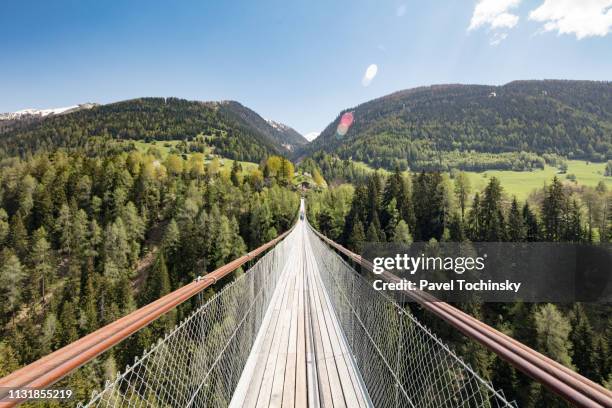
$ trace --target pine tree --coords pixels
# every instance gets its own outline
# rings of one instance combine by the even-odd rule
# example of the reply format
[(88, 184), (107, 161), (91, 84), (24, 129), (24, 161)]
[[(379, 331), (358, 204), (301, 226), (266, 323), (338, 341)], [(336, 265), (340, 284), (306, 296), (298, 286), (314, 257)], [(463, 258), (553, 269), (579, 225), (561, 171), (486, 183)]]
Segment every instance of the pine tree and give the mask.
[(525, 231), (525, 241), (530, 242), (537, 242), (540, 238), (540, 229), (539, 224), (537, 218), (529, 206), (530, 205), (526, 202), (522, 210), (522, 217), (524, 221)]
[(163, 241), (163, 245), (164, 249), (170, 253), (174, 252), (177, 248), (179, 244), (180, 240), (180, 232), (177, 223), (174, 218), (169, 221), (165, 231)]
[(439, 241), (443, 235), (445, 222), (444, 216), (445, 212), (443, 189), (439, 188), (442, 181), (440, 173), (422, 173), (414, 177), (413, 186), (413, 197), (415, 220), (416, 220), (414, 234), (415, 239), (419, 241), (427, 241), (432, 238)]
[(568, 242), (578, 242), (582, 241), (583, 237), (580, 208), (576, 200), (573, 200), (565, 209), (562, 218), (563, 221), (561, 229), (561, 240)]
[(485, 189), (483, 199), (481, 203), (481, 222), (484, 241), (494, 242), (506, 240), (505, 221), (502, 212), (501, 200), (502, 198), (502, 187), (497, 178), (491, 177), (489, 183)]
[(0, 246), (3, 246), (7, 240), (9, 236), (10, 229), (10, 225), (8, 221), (8, 216), (6, 212), (3, 208), (0, 208)]
[(366, 235), (366, 241), (369, 242), (379, 242), (380, 238), (379, 236), (379, 232), (374, 223), (372, 221), (369, 226)]
[(464, 219), (467, 201), (471, 192), (471, 185), (469, 177), (465, 172), (461, 171), (455, 176), (455, 194), (460, 207), (461, 213), (461, 219)]
[(94, 286), (94, 273), (95, 275), (93, 260), (92, 258), (88, 258), (86, 265), (82, 268), (81, 275), (81, 279), (79, 297), (79, 302), (81, 317), (81, 328), (88, 333), (97, 328), (98, 324)]
[(561, 240), (563, 227), (563, 214), (565, 210), (567, 199), (562, 185), (558, 178), (555, 176), (550, 186), (546, 189), (544, 198), (542, 204), (542, 226), (545, 240), (551, 242)]
[(27, 256), (28, 242), (28, 233), (23, 221), (23, 219), (20, 213), (16, 213), (12, 218), (11, 223), (10, 240), (10, 244), (19, 256), (19, 257), (23, 259)]
[(59, 317), (59, 321), (61, 326), (61, 330), (57, 332), (59, 339), (58, 344), (62, 346), (78, 340), (78, 333), (77, 329), (78, 327), (76, 313), (74, 304), (70, 301), (65, 301), (61, 309), (61, 312)]
[(404, 220), (400, 220), (395, 227), (392, 237), (392, 241), (395, 242), (407, 244), (412, 242), (412, 237), (410, 234), (409, 228), (407, 224)]
[(480, 196), (477, 192), (474, 197), (471, 209), (468, 214), (467, 223), (468, 230), (469, 232), (469, 236), (472, 241), (481, 241), (484, 239), (482, 230)]
[[(367, 183), (366, 210), (366, 220), (369, 225), (374, 221), (374, 218), (379, 218), (379, 214), (381, 209), (381, 180), (378, 172), (374, 172), (369, 178)], [(380, 219), (379, 224), (380, 226)]]
[(3, 377), (11, 373), (19, 368), (19, 361), (17, 352), (13, 349), (9, 343), (4, 341), (0, 341), (0, 361), (2, 361), (2, 364), (0, 364), (0, 377)]
[(394, 173), (387, 179), (382, 198), (382, 202), (383, 212), (381, 216), (381, 223), (383, 228), (387, 231), (392, 231), (399, 220), (400, 213), (398, 204), (405, 195), (404, 192), (405, 185), (399, 167), (396, 166)]
[(594, 359), (595, 355), (594, 333), (592, 327), (586, 314), (583, 305), (579, 303), (575, 303), (570, 314), (571, 331), (569, 337), (573, 347), (574, 352), (573, 357), (573, 361), (579, 373), (593, 380), (597, 381), (597, 370)]
[(508, 239), (512, 242), (521, 242), (525, 240), (526, 234), (526, 229), (525, 224), (522, 213), (520, 212), (518, 204), (516, 197), (514, 197), (512, 201), (508, 216)]
[(47, 240), (47, 234), (44, 227), (41, 227), (33, 233), (32, 240), (32, 248), (30, 252), (29, 264), (32, 271), (31, 282), (32, 292), (32, 296), (39, 297), (44, 301), (48, 285), (51, 283), (54, 277), (55, 268), (53, 256), (50, 243)]
[(448, 228), (448, 240), (452, 242), (463, 242), (468, 240), (466, 228), (465, 223), (461, 217), (459, 213), (455, 213), (451, 216)]
[(140, 304), (145, 305), (150, 303), (169, 293), (170, 291), (170, 282), (165, 257), (162, 250), (160, 251), (151, 270), (148, 275), (141, 295)]
[(570, 323), (558, 310), (556, 306), (552, 304), (545, 304), (536, 311), (535, 316), (535, 321), (537, 333), (537, 341), (539, 350), (551, 358), (568, 367), (573, 368), (571, 357), (572, 346), (569, 338), (569, 334), (571, 330)]
[(231, 170), (230, 179), (233, 185), (235, 186), (239, 186), (240, 184), (239, 173), (243, 170), (238, 162), (239, 161), (234, 160), (232, 166)]
[(609, 376), (611, 372), (612, 368), (610, 362), (610, 357), (609, 353), (610, 351), (607, 337), (604, 332), (604, 334), (596, 336), (594, 343), (594, 360), (596, 371), (596, 376), (594, 379), (596, 382), (601, 383), (605, 381)]
[(12, 249), (6, 248), (0, 253), (0, 317), (3, 317), (5, 322), (10, 319), (19, 308), (22, 296), (22, 284), (25, 274), (22, 265), (17, 256)]
[(362, 252), (363, 244), (366, 239), (364, 230), (363, 225), (361, 221), (357, 221), (353, 226), (351, 233), (347, 242), (350, 249), (358, 253)]

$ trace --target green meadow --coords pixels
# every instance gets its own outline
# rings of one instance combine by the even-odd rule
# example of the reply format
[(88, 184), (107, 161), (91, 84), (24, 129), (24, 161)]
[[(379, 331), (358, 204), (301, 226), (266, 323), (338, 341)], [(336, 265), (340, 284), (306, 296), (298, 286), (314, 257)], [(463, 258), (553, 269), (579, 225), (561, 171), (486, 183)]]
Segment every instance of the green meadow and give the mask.
[(556, 167), (547, 166), (542, 170), (538, 170), (529, 172), (505, 171), (466, 172), (469, 176), (474, 190), (482, 190), (488, 182), (490, 177), (495, 177), (499, 179), (506, 193), (510, 195), (516, 195), (518, 199), (523, 200), (527, 198), (532, 191), (550, 183), (550, 182), (555, 175), (564, 182), (570, 182), (567, 175), (574, 175), (576, 184), (587, 186), (596, 186), (602, 179), (611, 190), (612, 186), (612, 177), (604, 177), (605, 163), (595, 163), (578, 160), (567, 160), (568, 169), (565, 174), (560, 174)]
[[(150, 142), (146, 142), (142, 140), (136, 141), (128, 141), (134, 144), (139, 151), (146, 153), (152, 148), (156, 148), (160, 153), (163, 161), (176, 147), (180, 140), (156, 141)], [(219, 160), (220, 167), (222, 168), (226, 167), (230, 168), (234, 160), (222, 157), (213, 153), (213, 148), (209, 147), (203, 154), (208, 158), (204, 161), (207, 163), (210, 162), (209, 157), (216, 158)], [(259, 167), (259, 164), (251, 162), (239, 161), (244, 171), (251, 171)], [(187, 156), (189, 156), (188, 152)]]
[[(609, 189), (612, 189), (612, 177), (605, 177), (604, 172), (606, 163), (599, 163), (587, 162), (580, 160), (567, 160), (568, 170), (563, 174), (559, 173), (558, 168), (547, 165), (543, 170), (527, 171), (516, 171), (494, 170), (483, 172), (466, 172), (470, 179), (473, 191), (482, 191), (489, 182), (490, 177), (495, 177), (499, 179), (506, 193), (510, 196), (516, 195), (519, 200), (525, 200), (531, 192), (542, 187), (550, 182), (555, 175), (564, 182), (574, 182), (567, 178), (570, 175), (575, 175), (575, 184), (587, 186), (596, 186), (600, 181), (604, 181)], [(374, 171), (372, 167), (362, 162), (353, 161), (357, 168)], [(389, 170), (379, 169), (384, 174), (388, 174)]]

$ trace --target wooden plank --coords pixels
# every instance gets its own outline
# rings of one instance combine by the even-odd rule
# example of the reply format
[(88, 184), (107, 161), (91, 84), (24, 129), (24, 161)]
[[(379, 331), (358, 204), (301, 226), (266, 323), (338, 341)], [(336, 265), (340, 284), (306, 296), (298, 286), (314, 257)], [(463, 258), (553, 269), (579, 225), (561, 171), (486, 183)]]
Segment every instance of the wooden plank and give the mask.
[[(277, 350), (277, 354), (276, 363), (274, 371), (270, 398), (268, 407), (278, 407), (282, 406), (283, 391), (289, 346), (289, 338), (291, 326), (291, 319), (293, 312), (292, 308), (293, 304), (294, 292), (297, 281), (297, 275), (294, 262), (289, 262), (291, 265), (289, 271), (289, 285), (287, 291), (287, 297), (284, 303), (282, 312), (282, 329)], [(298, 262), (303, 253), (299, 252)], [(303, 235), (300, 234), (300, 241)]]
[(298, 321), (296, 337), (296, 360), (295, 391), (295, 408), (305, 408), (308, 404), (307, 373), (306, 342), (306, 338), (307, 334), (305, 330), (306, 312), (304, 297), (306, 292), (305, 275), (305, 270), (306, 266), (303, 261), (300, 273), (301, 277), (300, 288), (298, 299)]
[(272, 364), (274, 349), (275, 335), (280, 329), (280, 314), (282, 306), (287, 294), (286, 288), (289, 281), (288, 271), (289, 263), (283, 269), (282, 275), (284, 284), (280, 285), (278, 294), (275, 291), (275, 298), (274, 307), (266, 313), (272, 313), (271, 322), (265, 334), (265, 339), (262, 347), (259, 352), (260, 356), (254, 372), (254, 377), (249, 386), (243, 406), (248, 407), (252, 407), (256, 406), (265, 379), (269, 376), (269, 368)]
[(323, 305), (322, 310), (328, 332), (327, 332), (330, 342), (334, 359), (338, 372), (344, 398), (347, 406), (352, 407), (361, 406), (358, 396), (351, 378), (351, 374), (349, 368), (346, 363), (346, 358), (348, 353), (348, 349), (345, 344), (341, 343), (339, 336), (336, 318), (326, 294), (319, 277), (315, 275), (315, 279), (320, 283), (317, 286), (319, 298)]
[(319, 389), (320, 380), (317, 376), (317, 368), (315, 347), (310, 300), (310, 287), (306, 270), (304, 272), (305, 286), (304, 298), (305, 314), (306, 349), (307, 373), (308, 407), (317, 408), (321, 405)]
[(299, 299), (303, 284), (303, 256), (299, 256), (296, 262), (295, 269), (295, 286), (293, 291), (293, 295), (291, 303), (291, 320), (289, 334), (285, 373), (282, 397), (282, 407), (293, 408), (295, 405), (295, 390), (297, 362), (297, 344), (298, 320), (300, 316), (299, 303)]
[[(332, 393), (327, 372), (326, 361), (323, 355), (324, 351), (319, 327), (317, 317), (317, 305), (313, 296), (314, 291), (313, 286), (313, 280), (310, 272), (307, 268), (308, 299), (310, 315), (310, 325), (313, 339), (312, 346), (313, 358), (315, 363), (316, 373), (316, 377), (318, 388), (318, 396), (322, 407), (333, 407)], [(308, 256), (306, 259), (307, 267), (310, 268), (311, 260)]]
[[(243, 406), (246, 399), (249, 388), (255, 380), (254, 376), (257, 376), (266, 359), (262, 351), (264, 349), (268, 350), (271, 342), (271, 337), (266, 336), (272, 325), (276, 325), (277, 320), (272, 318), (277, 315), (278, 304), (282, 299), (282, 292), (284, 289), (286, 281), (286, 275), (282, 274), (279, 277), (279, 281), (264, 315), (261, 326), (258, 332), (250, 354), (240, 379), (230, 403), (230, 408), (239, 408)], [(269, 343), (265, 344), (268, 339)]]
[(347, 368), (350, 379), (350, 385), (347, 381), (347, 386), (351, 386), (354, 391), (357, 401), (360, 407), (364, 407), (368, 406), (368, 398), (362, 380), (361, 380), (358, 372), (358, 368), (354, 360), (348, 343), (341, 328), (338, 320), (333, 312), (333, 308), (326, 291), (323, 292), (328, 304), (330, 304), (331, 317), (331, 321), (335, 328), (335, 332), (338, 342), (342, 348), (342, 357), (344, 361), (343, 365)]
[[(350, 350), (343, 333), (326, 290), (321, 279), (317, 264), (313, 269), (315, 285), (325, 320), (327, 331), (333, 351), (333, 358), (336, 364), (344, 396), (347, 406), (352, 407), (364, 407), (368, 405), (363, 385), (358, 376), (358, 370), (351, 355)], [(306, 239), (307, 252), (313, 253), (308, 237)]]
[[(314, 307), (313, 322), (318, 329), (317, 332), (320, 339), (321, 348), (317, 348), (317, 367), (325, 368), (327, 377), (329, 382), (329, 391), (333, 407), (346, 407), (339, 375), (334, 357), (333, 350), (330, 340), (327, 326), (324, 315), (323, 306), (324, 306), (320, 300), (318, 286), (318, 282), (315, 275), (316, 264), (311, 249), (310, 252), (307, 244), (306, 253), (311, 261), (309, 264), (309, 277), (311, 277), (311, 296), (313, 300)], [(322, 369), (317, 372), (321, 373)]]

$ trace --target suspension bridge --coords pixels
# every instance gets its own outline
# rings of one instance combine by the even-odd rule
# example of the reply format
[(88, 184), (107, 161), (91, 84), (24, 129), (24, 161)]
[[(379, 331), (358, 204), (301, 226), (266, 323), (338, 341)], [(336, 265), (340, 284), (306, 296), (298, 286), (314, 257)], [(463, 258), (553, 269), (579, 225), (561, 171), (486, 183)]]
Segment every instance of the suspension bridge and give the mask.
[[(25, 401), (6, 399), (10, 389), (37, 389), (49, 387), (184, 302), (196, 298), (196, 310), (148, 349), (121, 373), (80, 405), (86, 407), (372, 407), (512, 407), (517, 406), (465, 362), (400, 303), (373, 289), (370, 283), (352, 267), (351, 262), (368, 266), (360, 257), (314, 230), (307, 222), (302, 201), (298, 220), (291, 230), (242, 257), (47, 356), (0, 379), (0, 408), (13, 406)], [(404, 295), (464, 334), (468, 341), (476, 341), (575, 406), (594, 407), (612, 407), (612, 394), (607, 390), (453, 307), (422, 292), (408, 292)], [(205, 289), (249, 262), (251, 267), (207, 301), (201, 294)], [(382, 277), (392, 282), (399, 278), (385, 272)]]

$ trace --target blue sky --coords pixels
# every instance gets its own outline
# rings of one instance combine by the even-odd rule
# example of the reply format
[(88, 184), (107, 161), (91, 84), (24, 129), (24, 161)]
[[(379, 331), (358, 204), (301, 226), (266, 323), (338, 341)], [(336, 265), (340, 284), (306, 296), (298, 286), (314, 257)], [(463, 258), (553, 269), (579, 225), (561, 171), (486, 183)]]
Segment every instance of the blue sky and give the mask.
[[(199, 100), (236, 99), (265, 117), (290, 124), (303, 134), (322, 130), (341, 110), (400, 89), (439, 83), (503, 84), (515, 79), (540, 79), (547, 78), (612, 80), (612, 5), (610, 0), (591, 0), (588, 7), (578, 0), (385, 1), (381, 0), (321, 1), (317, 0), (199, 1), (25, 1), (4, 1), (0, 15), (0, 112), (31, 108), (61, 107), (86, 102), (105, 103), (142, 96), (173, 96)], [(377, 69), (370, 81), (364, 81), (365, 70), (374, 63)]]

